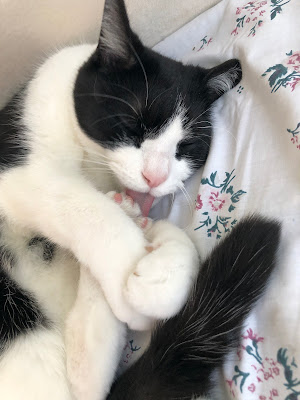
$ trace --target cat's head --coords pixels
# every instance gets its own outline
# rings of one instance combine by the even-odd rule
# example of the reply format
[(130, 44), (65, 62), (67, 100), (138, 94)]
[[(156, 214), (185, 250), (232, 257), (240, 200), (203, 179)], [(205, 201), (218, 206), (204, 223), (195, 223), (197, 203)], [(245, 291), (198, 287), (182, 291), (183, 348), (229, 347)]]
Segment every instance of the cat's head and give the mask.
[(235, 59), (231, 60), (211, 69), (185, 65), (165, 57), (144, 46), (130, 27), (123, 0), (106, 0), (99, 43), (95, 52), (79, 71), (74, 90), (75, 109), (79, 124), (83, 132), (95, 143), (106, 149), (109, 166), (122, 185), (137, 192), (149, 193), (156, 197), (175, 192), (192, 173), (196, 169), (203, 165), (207, 157), (211, 139), (211, 126), (210, 117), (212, 104), (221, 96), (240, 82), (242, 74), (239, 61)]

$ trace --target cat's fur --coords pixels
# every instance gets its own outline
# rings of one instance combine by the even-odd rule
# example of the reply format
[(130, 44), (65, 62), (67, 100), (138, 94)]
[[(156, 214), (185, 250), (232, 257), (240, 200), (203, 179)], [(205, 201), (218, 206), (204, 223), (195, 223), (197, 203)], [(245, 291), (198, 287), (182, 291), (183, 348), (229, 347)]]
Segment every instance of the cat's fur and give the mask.
[[(198, 269), (198, 256), (193, 244), (183, 232), (165, 221), (156, 222), (146, 230), (140, 229), (138, 211), (124, 200), (121, 208), (107, 192), (125, 188), (159, 197), (176, 191), (193, 172), (206, 161), (211, 137), (210, 119), (212, 103), (241, 80), (241, 70), (238, 60), (231, 60), (209, 70), (172, 61), (144, 47), (130, 28), (123, 0), (107, 0), (99, 44), (68, 47), (50, 57), (37, 71), (25, 89), (0, 114), (0, 168), (1, 259), (0, 291), (1, 321), (0, 398), (15, 400), (68, 400), (74, 398), (86, 400), (103, 399), (110, 389), (124, 340), (126, 322), (133, 329), (148, 329), (154, 320), (172, 317), (183, 307)], [(150, 239), (158, 248), (150, 254), (146, 248)]]
[(183, 310), (176, 316), (162, 324), (160, 323), (153, 332), (149, 346), (146, 351), (133, 366), (124, 373), (114, 384), (107, 400), (148, 400), (195, 399), (199, 396), (208, 396), (213, 399), (221, 400), (227, 396), (218, 393), (218, 384), (215, 379), (226, 358), (238, 346), (243, 322), (263, 292), (275, 264), (276, 253), (280, 236), (280, 225), (273, 221), (255, 217), (251, 217), (240, 222), (232, 231), (213, 251), (201, 268), (193, 290)]

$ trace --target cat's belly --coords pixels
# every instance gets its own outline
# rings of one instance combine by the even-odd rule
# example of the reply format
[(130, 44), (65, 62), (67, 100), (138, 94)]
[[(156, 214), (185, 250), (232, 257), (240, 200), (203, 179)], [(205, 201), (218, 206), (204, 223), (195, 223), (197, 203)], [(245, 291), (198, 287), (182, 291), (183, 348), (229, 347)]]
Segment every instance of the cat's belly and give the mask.
[(55, 329), (39, 329), (30, 333), (21, 336), (12, 343), (0, 360), (0, 398), (8, 400), (74, 400), (69, 388), (67, 377), (65, 362), (65, 356), (63, 336)]
[(47, 240), (1, 219), (0, 224), (0, 393), (0, 399), (19, 400), (73, 400), (68, 384), (66, 368), (64, 336), (64, 324), (68, 313), (74, 302), (77, 291), (79, 272), (78, 264), (71, 254), (55, 245)]
[(35, 299), (38, 307), (45, 318), (53, 325), (62, 328), (67, 314), (74, 303), (77, 290), (79, 275), (79, 265), (73, 256), (66, 250), (60, 248), (45, 238), (35, 235), (32, 232), (26, 231), (22, 228), (2, 221), (0, 225), (1, 229), (0, 244), (0, 249), (3, 258), (3, 248), (6, 252), (6, 258), (9, 257), (10, 261), (9, 265), (2, 263), (1, 267), (8, 276), (30, 295)]

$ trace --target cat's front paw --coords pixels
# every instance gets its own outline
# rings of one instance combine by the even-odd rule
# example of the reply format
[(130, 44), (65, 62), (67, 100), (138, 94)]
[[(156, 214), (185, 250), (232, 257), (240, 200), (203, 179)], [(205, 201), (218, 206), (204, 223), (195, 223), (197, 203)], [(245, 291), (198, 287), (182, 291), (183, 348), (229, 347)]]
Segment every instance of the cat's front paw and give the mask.
[(149, 231), (147, 237), (151, 243), (148, 254), (142, 258), (133, 272), (129, 277), (125, 291), (125, 295), (130, 304), (139, 312), (146, 316), (157, 319), (162, 319), (171, 317), (178, 313), (185, 303), (189, 294), (198, 272), (199, 264), (198, 254), (193, 244), (184, 232), (175, 226), (165, 221), (157, 221)]
[(152, 225), (152, 221), (150, 218), (142, 216), (142, 213), (139, 205), (129, 196), (125, 192), (120, 193), (113, 191), (110, 192), (106, 195), (116, 203), (119, 204), (125, 213), (134, 220), (137, 225), (146, 232), (150, 229)]

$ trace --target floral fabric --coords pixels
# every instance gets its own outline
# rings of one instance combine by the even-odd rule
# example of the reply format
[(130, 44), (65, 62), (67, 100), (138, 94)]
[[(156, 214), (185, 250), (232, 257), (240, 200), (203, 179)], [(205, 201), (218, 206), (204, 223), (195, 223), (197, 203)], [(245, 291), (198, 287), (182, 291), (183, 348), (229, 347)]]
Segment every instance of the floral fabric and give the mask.
[(188, 195), (177, 194), (173, 205), (167, 198), (164, 204), (156, 206), (156, 213), (161, 212), (188, 231), (197, 245), (203, 258), (217, 242), (223, 238), (242, 217), (253, 213), (257, 213), (279, 219), (283, 224), (281, 244), (278, 255), (278, 269), (266, 294), (249, 318), (242, 334), (240, 346), (231, 356), (223, 372), (224, 382), (223, 388), (224, 398), (242, 400), (300, 400), (300, 24), (300, 0), (270, 0), (258, 1), (224, 0), (212, 9), (201, 15), (158, 45), (156, 50), (184, 62), (209, 68), (230, 58), (240, 58), (243, 70), (243, 79), (239, 85), (220, 99), (215, 106), (213, 125), (214, 135), (208, 159), (202, 170), (193, 177), (187, 185)]
[[(258, 304), (249, 318), (242, 334), (240, 346), (229, 358), (223, 372), (223, 385), (224, 399), (249, 400), (300, 400), (300, 72), (300, 0), (267, 0), (261, 1), (223, 0), (218, 5), (198, 17), (156, 46), (156, 50), (187, 63), (210, 68), (230, 58), (240, 58), (243, 70), (243, 78), (240, 84), (220, 99), (214, 107), (214, 135), (208, 159), (205, 165), (187, 184), (187, 193), (177, 193), (174, 200), (166, 198), (154, 208), (154, 215), (168, 218), (190, 233), (203, 259), (218, 241), (222, 239), (243, 216), (256, 213), (276, 218), (282, 222), (282, 240), (278, 255), (278, 268), (263, 300)], [(143, 350), (142, 339), (132, 336), (134, 346), (128, 345), (124, 354), (124, 363), (133, 361)]]

